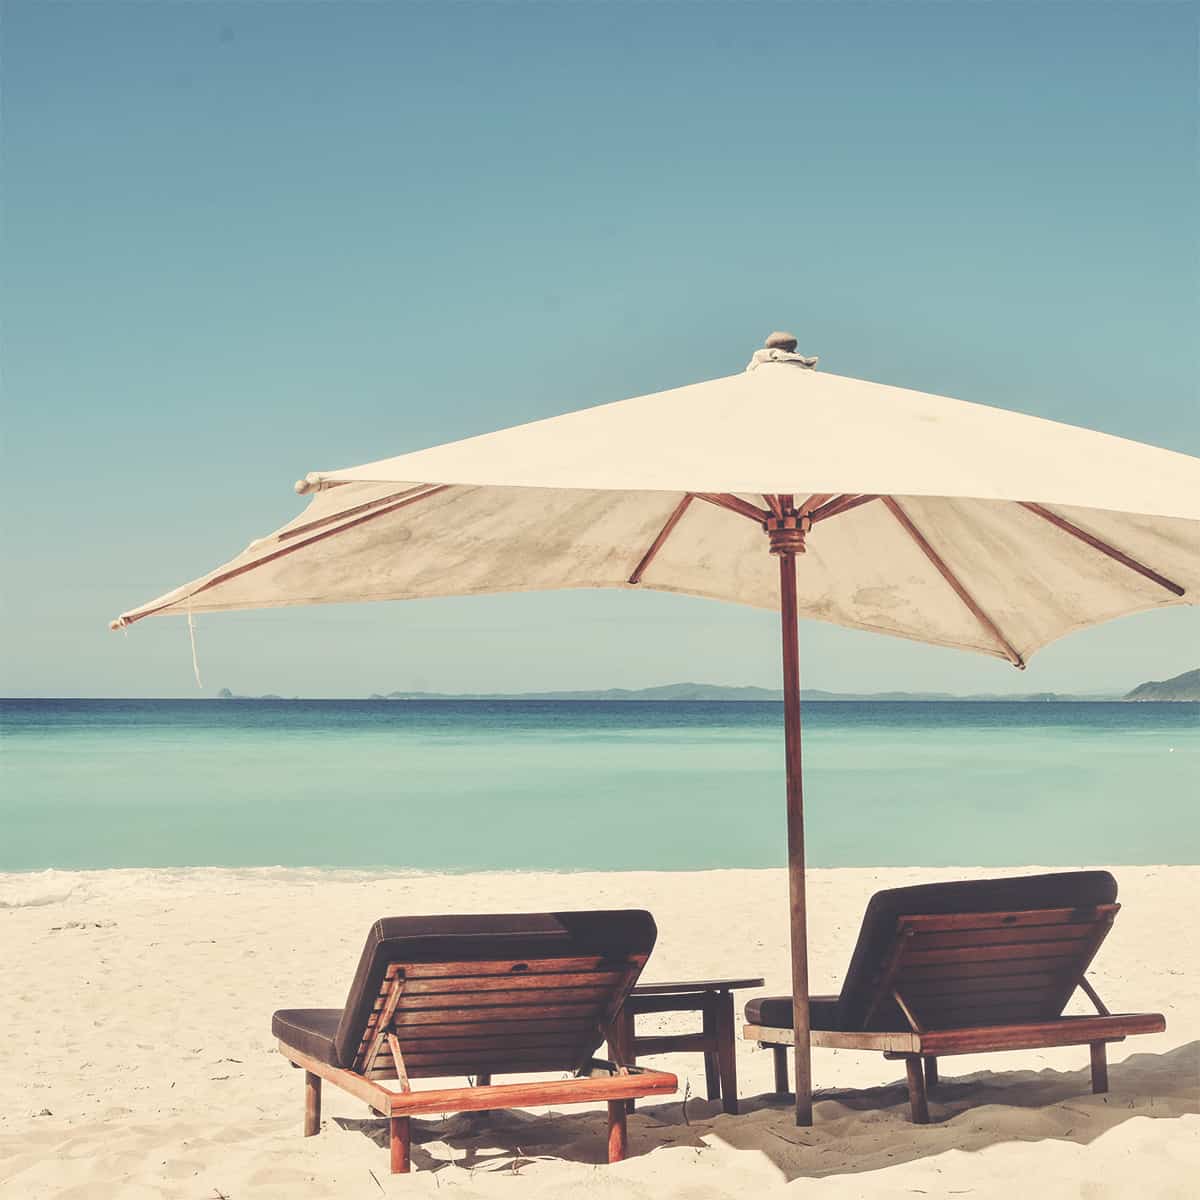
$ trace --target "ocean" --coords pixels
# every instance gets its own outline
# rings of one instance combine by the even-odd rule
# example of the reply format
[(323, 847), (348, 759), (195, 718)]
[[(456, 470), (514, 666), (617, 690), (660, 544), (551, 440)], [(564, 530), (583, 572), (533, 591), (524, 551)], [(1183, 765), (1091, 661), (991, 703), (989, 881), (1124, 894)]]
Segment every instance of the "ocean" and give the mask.
[[(484, 869), (688, 869), (779, 866), (785, 862), (781, 704), (747, 702), (497, 702), (0, 700), (0, 870), (269, 865), (466, 871)], [(1200, 864), (1200, 704), (811, 702), (803, 707), (808, 859), (812, 866)]]

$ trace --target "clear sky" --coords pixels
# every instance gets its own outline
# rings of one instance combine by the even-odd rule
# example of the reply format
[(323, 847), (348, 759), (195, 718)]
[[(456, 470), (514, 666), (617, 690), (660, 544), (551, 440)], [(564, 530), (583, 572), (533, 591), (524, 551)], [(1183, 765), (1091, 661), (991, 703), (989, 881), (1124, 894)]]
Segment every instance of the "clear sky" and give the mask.
[[(770, 329), (790, 328), (828, 370), (1030, 411), (1197, 455), (1197, 4), (1165, 2), (552, 3), (37, 3), (3, 0), (4, 329), (3, 694), (197, 696), (182, 622), (146, 621), (125, 637), (106, 631), (109, 617), (213, 566), (298, 511), (291, 481), (309, 470), (360, 462), (583, 406), (737, 371)], [(198, 643), (206, 688), (319, 696), (419, 687), (449, 690), (647, 685), (684, 679), (776, 685), (778, 646), (775, 616), (665, 595), (591, 592), (399, 603), (205, 617)], [(816, 688), (1108, 689), (1197, 665), (1200, 615), (1191, 608), (1134, 617), (1066, 639), (1042, 653), (1023, 676), (989, 659), (806, 623), (802, 631), (805, 681)]]

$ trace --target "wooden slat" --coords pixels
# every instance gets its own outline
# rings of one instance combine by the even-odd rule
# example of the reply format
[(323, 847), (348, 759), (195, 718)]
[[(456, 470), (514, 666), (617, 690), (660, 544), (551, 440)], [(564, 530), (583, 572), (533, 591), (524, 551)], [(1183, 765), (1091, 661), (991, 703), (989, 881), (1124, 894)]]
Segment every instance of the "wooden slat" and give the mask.
[(736, 990), (763, 987), (765, 982), (763, 978), (749, 976), (676, 982), (672, 981), (640, 983), (632, 989), (631, 996), (682, 994), (703, 992)]
[(674, 993), (642, 995), (634, 993), (625, 1000), (624, 1008), (635, 1015), (697, 1011), (697, 1002), (694, 996)]
[(415, 1031), (423, 1036), (414, 1037), (409, 1030), (401, 1040), (405, 1054), (413, 1054), (486, 1050), (496, 1047), (516, 1049), (543, 1048), (558, 1049), (577, 1046), (583, 1040), (579, 1033), (555, 1033), (541, 1036), (533, 1032), (520, 1034), (505, 1033), (494, 1036), (459, 1037), (425, 1036), (427, 1027)]
[(471, 990), (447, 991), (424, 995), (404, 996), (403, 1011), (408, 1012), (455, 1007), (478, 1009), (519, 1006), (534, 1016), (544, 1005), (576, 1004), (594, 1010), (611, 994), (612, 989), (607, 987), (576, 987), (526, 991), (512, 990), (483, 992)]
[(948, 1016), (965, 1017), (959, 1024), (1009, 1023), (1002, 1018), (984, 1015), (1018, 1010), (1049, 1019), (1059, 1014), (1046, 1012), (1047, 998), (1043, 993), (1018, 993), (1003, 998), (989, 999), (975, 993), (970, 1000), (953, 999), (937, 1000), (925, 998), (911, 1002), (918, 1013), (930, 1028), (942, 1025)]
[(385, 1111), (389, 1108), (393, 1093), (371, 1082), (359, 1074), (331, 1066), (279, 1041), (279, 1049), (288, 1060), (307, 1071), (331, 1082), (353, 1096), (364, 1101), (378, 1111)]
[[(604, 970), (622, 970), (628, 962), (597, 956), (583, 956), (467, 961), (390, 964), (386, 974), (390, 975), (401, 968), (409, 980), (414, 980), (452, 976), (485, 976), (546, 973), (555, 974)], [(645, 955), (630, 955), (628, 963), (644, 964)], [(527, 970), (514, 971), (519, 966)]]
[(1114, 914), (1120, 909), (1119, 903), (1085, 908), (1067, 908), (981, 913), (962, 913), (902, 916), (898, 918), (898, 927), (902, 929), (912, 928), (920, 932), (935, 932), (974, 928), (985, 928), (1079, 923)]
[(929, 982), (940, 980), (993, 978), (1036, 973), (1051, 973), (1059, 978), (1075, 972), (1078, 965), (1078, 959), (1074, 957), (1063, 959), (998, 960), (994, 961), (936, 963), (907, 967), (897, 977), (907, 989), (914, 982)]
[(506, 1016), (502, 1019), (495, 1017), (482, 1021), (456, 1022), (423, 1021), (404, 1026), (402, 1041), (407, 1045), (410, 1039), (424, 1037), (481, 1037), (500, 1036), (507, 1037), (532, 1033), (565, 1037), (591, 1035), (599, 1037), (597, 1030), (599, 1022), (595, 1017), (539, 1019), (528, 1018), (510, 1019)]
[[(915, 1034), (903, 1032), (838, 1032), (813, 1029), (810, 1033), (811, 1045), (821, 1047), (887, 1051), (901, 1053), (919, 1053), (921, 1049), (920, 1038)], [(747, 1024), (743, 1028), (743, 1037), (748, 1040), (757, 1041), (767, 1045), (793, 1046), (795, 1041), (794, 1029)]]
[(1031, 972), (1026, 974), (925, 980), (914, 977), (901, 983), (904, 994), (912, 1000), (918, 1000), (928, 996), (985, 994), (1004, 994), (1010, 992), (1035, 992), (1045, 995), (1048, 988), (1059, 980), (1060, 975), (1050, 972)]
[(634, 1037), (632, 1045), (634, 1058), (649, 1055), (683, 1052), (715, 1052), (717, 1048), (715, 1037), (701, 1033), (638, 1037)]
[(1078, 962), (1080, 957), (1080, 943), (1073, 941), (1050, 941), (1031, 944), (970, 946), (946, 949), (914, 950), (905, 955), (903, 965), (906, 968), (938, 964), (958, 964), (1014, 960), (1062, 960), (1066, 962)]
[[(551, 1064), (547, 1069), (569, 1070), (578, 1065), (571, 1054), (550, 1047), (508, 1048), (494, 1044), (491, 1049), (470, 1051), (406, 1051), (404, 1055), (405, 1062), (410, 1070), (431, 1065), (458, 1066), (499, 1071), (515, 1071), (528, 1068), (520, 1065), (534, 1062)], [(500, 1064), (508, 1064), (507, 1069)]]
[(1061, 1017), (1051, 1021), (979, 1027), (946, 1031), (930, 1031), (922, 1036), (922, 1052), (935, 1055), (1009, 1049), (1029, 1049), (1118, 1039), (1126, 1036), (1162, 1032), (1165, 1028), (1165, 1021), (1161, 1014), (1121, 1014), (1107, 1017)]
[(976, 930), (963, 930), (932, 933), (915, 933), (910, 940), (910, 951), (944, 948), (1008, 944), (1032, 944), (1051, 941), (1083, 943), (1094, 935), (1095, 923), (1074, 923), (1015, 928), (999, 928)]
[(550, 1081), (538, 1081), (470, 1088), (439, 1089), (391, 1095), (392, 1114), (407, 1114), (475, 1111), (491, 1109), (586, 1104), (609, 1099), (634, 1099), (650, 1095), (671, 1094), (678, 1089), (678, 1079), (670, 1073), (637, 1069), (629, 1073)]
[(406, 1007), (411, 997), (449, 993), (462, 993), (480, 996), (495, 992), (523, 992), (554, 989), (583, 987), (608, 991), (624, 976), (622, 970), (604, 970), (591, 972), (531, 974), (510, 974), (493, 977), (469, 977), (457, 976), (411, 981), (406, 984), (404, 993)]
[(508, 1021), (542, 1021), (548, 1019), (564, 1018), (597, 1020), (598, 1006), (593, 1002), (578, 1004), (539, 1005), (535, 1011), (525, 1004), (502, 1008), (457, 1007), (422, 1010), (401, 1009), (394, 1019), (394, 1027), (399, 1028), (422, 1025), (457, 1023), (493, 1024)]

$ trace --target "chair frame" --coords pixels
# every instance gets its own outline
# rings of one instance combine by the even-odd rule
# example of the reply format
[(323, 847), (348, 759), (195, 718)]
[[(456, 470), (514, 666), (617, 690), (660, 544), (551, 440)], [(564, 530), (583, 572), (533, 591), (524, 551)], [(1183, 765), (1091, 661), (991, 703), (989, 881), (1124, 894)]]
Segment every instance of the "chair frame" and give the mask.
[[(553, 1069), (537, 1063), (535, 1050), (515, 1048), (500, 1056), (471, 1049), (468, 1038), (429, 1041), (440, 1052), (475, 1056), (490, 1069), (476, 1073), (474, 1086), (413, 1090), (411, 1077), (450, 1074), (431, 1050), (426, 1058), (410, 1051), (407, 1061), (401, 1039), (413, 1029), (401, 1027), (403, 992), (412, 975), (420, 974), (423, 968), (400, 962), (389, 963), (351, 1069), (332, 1066), (280, 1040), (279, 1049), (288, 1061), (305, 1072), (304, 1136), (319, 1133), (322, 1080), (365, 1102), (388, 1121), (391, 1173), (411, 1171), (411, 1116), (425, 1114), (606, 1102), (608, 1114), (608, 1162), (622, 1161), (627, 1154), (627, 1100), (676, 1092), (679, 1082), (673, 1074), (590, 1058), (579, 1064), (574, 1078), (492, 1085), (492, 1073), (527, 1073)], [(647, 956), (635, 955), (619, 968), (622, 976), (594, 1027), (597, 1045)], [(519, 1028), (535, 1037), (540, 1025), (563, 1013), (542, 999), (523, 1009)], [(573, 978), (585, 979), (599, 968), (589, 960), (544, 960), (578, 972)], [(469, 974), (479, 963), (437, 963), (423, 969), (449, 976), (456, 970)], [(468, 1009), (481, 1036), (490, 1028), (485, 1015), (497, 1008)], [(380, 1079), (397, 1079), (399, 1091), (383, 1086)], [(538, 976), (519, 976), (512, 985), (535, 981)], [(527, 964), (497, 961), (497, 965), (517, 969)], [(481, 984), (497, 984), (494, 976), (477, 981)], [(436, 1025), (425, 1025), (425, 1031), (436, 1034)], [(493, 989), (491, 998), (504, 998)], [(447, 1049), (462, 1044), (464, 1050)]]
[[(929, 1123), (928, 1092), (938, 1081), (937, 1058), (943, 1056), (1077, 1045), (1089, 1045), (1093, 1093), (1108, 1091), (1106, 1046), (1127, 1036), (1165, 1031), (1165, 1017), (1157, 1013), (1111, 1014), (1084, 975), (1119, 911), (1118, 903), (1076, 908), (901, 916), (883, 966), (873, 984), (863, 1022), (865, 1026), (890, 999), (899, 1009), (909, 1027), (907, 1031), (811, 1031), (811, 1044), (818, 1047), (882, 1052), (886, 1060), (904, 1060), (913, 1123)], [(1003, 964), (1023, 964), (1024, 979), (1042, 978), (1045, 999), (1024, 1002), (1060, 1012), (1079, 987), (1097, 1008), (1094, 1016), (1049, 1015), (1001, 1023), (969, 1024), (954, 1020), (922, 1019), (921, 1009), (935, 992), (918, 998), (902, 977), (913, 978), (908, 972), (929, 969), (932, 983), (949, 978), (978, 997), (962, 1003), (963, 1011), (1023, 1012), (1012, 971)], [(794, 1046), (794, 1030), (746, 1023), (742, 1036), (774, 1051), (776, 1090), (786, 1090), (788, 1046)]]

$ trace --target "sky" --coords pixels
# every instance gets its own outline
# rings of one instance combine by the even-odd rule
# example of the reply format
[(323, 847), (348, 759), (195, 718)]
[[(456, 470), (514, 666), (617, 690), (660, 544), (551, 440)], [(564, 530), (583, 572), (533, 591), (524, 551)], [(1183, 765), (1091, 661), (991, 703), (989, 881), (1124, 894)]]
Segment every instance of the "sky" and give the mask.
[[(216, 565), (299, 511), (291, 483), (307, 471), (363, 462), (539, 417), (738, 371), (771, 329), (790, 329), (827, 370), (1017, 409), (1198, 455), (1197, 3), (1156, 2), (832, 3), (134, 3), (2, 2), (3, 623), (0, 695), (205, 696), (218, 690), (346, 697), (396, 689), (503, 690), (650, 685), (681, 680), (778, 686), (777, 616), (658, 593), (572, 592), (211, 615), (198, 622), (199, 692), (184, 623), (168, 618), (111, 634), (110, 617)], [(1104, 691), (1178, 673), (1200, 660), (1200, 612), (1178, 608), (1124, 619), (1056, 642), (1021, 675), (996, 660), (805, 622), (800, 633), (805, 683), (839, 690)]]

